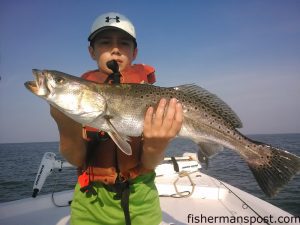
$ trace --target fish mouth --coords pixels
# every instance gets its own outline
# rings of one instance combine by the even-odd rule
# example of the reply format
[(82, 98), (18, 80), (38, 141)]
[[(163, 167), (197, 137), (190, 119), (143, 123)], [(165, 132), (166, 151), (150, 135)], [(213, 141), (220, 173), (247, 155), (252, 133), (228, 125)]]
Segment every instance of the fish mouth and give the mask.
[(28, 81), (24, 83), (25, 87), (30, 91), (35, 94), (39, 96), (46, 96), (49, 92), (48, 88), (47, 87), (47, 82), (46, 75), (41, 70), (33, 69), (32, 72), (35, 79), (34, 81)]
[(28, 81), (24, 83), (25, 87), (30, 91), (34, 93), (37, 93), (38, 89), (35, 81)]

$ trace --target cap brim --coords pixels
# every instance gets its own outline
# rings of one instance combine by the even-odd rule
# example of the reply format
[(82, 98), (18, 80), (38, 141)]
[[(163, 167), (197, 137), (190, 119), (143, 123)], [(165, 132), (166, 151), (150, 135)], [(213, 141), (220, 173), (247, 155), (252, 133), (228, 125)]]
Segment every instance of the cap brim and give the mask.
[(127, 34), (131, 37), (132, 37), (135, 42), (136, 42), (136, 40), (132, 35), (120, 28), (113, 26), (104, 26), (106, 27), (102, 27), (95, 31), (91, 34), (90, 35), (88, 38), (88, 41), (92, 41), (98, 34), (106, 30), (118, 30), (122, 31)]

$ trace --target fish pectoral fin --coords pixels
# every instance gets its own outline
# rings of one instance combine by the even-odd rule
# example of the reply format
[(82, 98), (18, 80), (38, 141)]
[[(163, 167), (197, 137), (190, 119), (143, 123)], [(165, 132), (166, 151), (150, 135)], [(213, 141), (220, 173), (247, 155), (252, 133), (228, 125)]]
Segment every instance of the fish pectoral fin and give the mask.
[(113, 131), (111, 131), (107, 133), (109, 134), (109, 135), (115, 143), (120, 149), (123, 152), (127, 155), (132, 155), (132, 150), (130, 145), (126, 140), (128, 139), (123, 138), (120, 134)]
[(132, 150), (130, 144), (128, 143), (131, 139), (128, 136), (120, 134), (113, 125), (109, 119), (106, 119), (108, 126), (109, 124), (110, 129), (111, 130), (107, 132), (112, 139), (115, 143), (120, 149), (123, 152), (127, 155), (132, 155)]
[(201, 142), (199, 143), (198, 144), (199, 148), (198, 155), (198, 159), (201, 163), (205, 163), (206, 167), (207, 169), (208, 167), (208, 163), (210, 158), (211, 158), (217, 154), (225, 148), (221, 145), (216, 143), (210, 142)]

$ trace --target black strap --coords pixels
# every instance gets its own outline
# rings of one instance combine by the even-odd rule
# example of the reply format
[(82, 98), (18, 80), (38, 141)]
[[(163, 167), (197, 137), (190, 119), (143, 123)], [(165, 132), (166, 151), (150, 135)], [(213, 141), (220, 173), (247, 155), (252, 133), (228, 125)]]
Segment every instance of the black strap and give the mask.
[(176, 159), (174, 158), (176, 157), (171, 157), (171, 162), (172, 160), (174, 170), (175, 172), (179, 172), (179, 166)]
[(129, 206), (130, 186), (130, 181), (126, 180), (127, 181), (122, 181), (118, 176), (114, 185), (107, 185), (103, 184), (104, 188), (109, 191), (112, 192), (116, 193), (113, 198), (115, 199), (113, 200), (121, 200), (121, 202), (120, 203), (124, 213), (125, 220), (125, 224), (127, 225), (131, 225), (131, 221), (130, 217)]
[(119, 67), (118, 63), (114, 60), (113, 60), (106, 62), (107, 67), (113, 71), (114, 72), (110, 74), (104, 82), (104, 83), (108, 83), (110, 81), (114, 84), (120, 83), (120, 77), (121, 75), (119, 71)]
[(129, 209), (129, 201), (130, 189), (128, 185), (128, 188), (124, 189), (122, 194), (121, 201), (121, 206), (123, 209), (124, 214), (125, 218), (125, 221), (126, 225), (131, 225), (131, 221)]
[(123, 182), (117, 180), (114, 186), (116, 194), (115, 197), (115, 199), (121, 200), (121, 206), (123, 210), (125, 219), (125, 224), (127, 225), (131, 225), (131, 221), (129, 209), (129, 201), (130, 189), (130, 185), (129, 181), (125, 181)]

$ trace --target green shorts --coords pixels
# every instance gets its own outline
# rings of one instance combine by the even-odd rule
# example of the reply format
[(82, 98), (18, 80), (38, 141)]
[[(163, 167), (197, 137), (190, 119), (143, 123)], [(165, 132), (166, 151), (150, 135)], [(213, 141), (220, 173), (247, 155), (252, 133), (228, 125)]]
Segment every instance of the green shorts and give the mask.
[[(123, 210), (120, 204), (120, 200), (116, 200), (114, 197), (116, 193), (107, 190), (103, 184), (99, 183), (94, 183), (94, 188), (96, 192), (96, 195), (81, 192), (79, 184), (77, 182), (71, 207), (71, 224), (74, 225), (118, 225), (125, 224), (125, 219)], [(155, 173), (153, 172), (138, 177), (132, 180), (130, 185), (129, 206), (130, 216), (132, 225), (158, 225), (162, 220), (162, 214), (160, 206), (158, 193), (154, 183)]]

